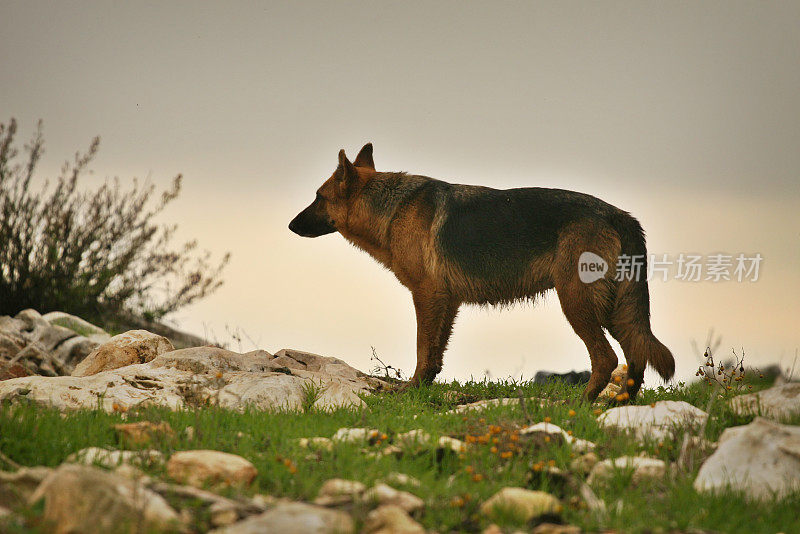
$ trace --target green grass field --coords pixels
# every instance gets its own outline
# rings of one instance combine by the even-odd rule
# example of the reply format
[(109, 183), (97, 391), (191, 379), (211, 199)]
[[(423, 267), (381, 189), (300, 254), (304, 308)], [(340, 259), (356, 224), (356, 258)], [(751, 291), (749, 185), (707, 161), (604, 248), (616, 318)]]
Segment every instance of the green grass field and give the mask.
[[(65, 415), (35, 406), (5, 406), (0, 409), (0, 452), (23, 466), (58, 466), (70, 454), (88, 446), (119, 448), (114, 424), (142, 420), (169, 422), (176, 437), (150, 445), (166, 454), (185, 449), (213, 449), (241, 455), (256, 465), (259, 475), (247, 492), (312, 501), (325, 479), (338, 478), (358, 480), (369, 486), (393, 471), (419, 478), (421, 487), (408, 489), (426, 501), (426, 508), (414, 518), (427, 528), (440, 532), (479, 532), (491, 523), (478, 513), (479, 504), (505, 485), (555, 491), (535, 466), (552, 465), (567, 471), (574, 455), (567, 445), (516, 442), (512, 430), (548, 419), (578, 437), (595, 442), (600, 459), (641, 453), (673, 463), (678, 458), (680, 443), (667, 442), (639, 445), (624, 434), (601, 429), (595, 419), (605, 405), (580, 403), (580, 389), (557, 383), (543, 385), (503, 381), (438, 384), (397, 394), (387, 393), (364, 397), (366, 407), (328, 412), (308, 410), (303, 413), (232, 412), (211, 407), (176, 412), (149, 407), (122, 414), (85, 411)], [(699, 465), (690, 472), (680, 472), (649, 484), (632, 487), (629, 474), (621, 473), (604, 486), (593, 488), (606, 505), (606, 513), (593, 512), (566, 496), (561, 520), (590, 532), (612, 529), (619, 532), (683, 532), (700, 530), (720, 532), (800, 532), (800, 493), (773, 504), (752, 504), (733, 492), (712, 496), (697, 494), (691, 486)], [(718, 387), (696, 384), (644, 390), (636, 404), (646, 404), (661, 400), (684, 400), (711, 413), (705, 437), (714, 442), (726, 427), (749, 423), (752, 418), (737, 417), (726, 406)], [(475, 442), (466, 454), (438, 454), (433, 446), (399, 457), (370, 458), (363, 449), (379, 450), (397, 434), (419, 427), (435, 436), (446, 435)], [(332, 451), (311, 452), (297, 445), (298, 437), (331, 436), (341, 427), (369, 427), (387, 435), (382, 444), (364, 445), (337, 444)], [(491, 398), (520, 396), (549, 400), (541, 407), (537, 401), (458, 414), (443, 414), (457, 404)], [(497, 522), (506, 529), (532, 527), (509, 517)], [(369, 509), (356, 506), (349, 509), (359, 526)], [(207, 519), (198, 516), (193, 527), (199, 531), (208, 529)], [(33, 526), (40, 508), (22, 511)], [(153, 467), (147, 474), (166, 478), (163, 467)], [(183, 430), (190, 426), (195, 430), (191, 440)], [(787, 423), (800, 424), (800, 416)], [(753, 383), (755, 390), (767, 384)]]

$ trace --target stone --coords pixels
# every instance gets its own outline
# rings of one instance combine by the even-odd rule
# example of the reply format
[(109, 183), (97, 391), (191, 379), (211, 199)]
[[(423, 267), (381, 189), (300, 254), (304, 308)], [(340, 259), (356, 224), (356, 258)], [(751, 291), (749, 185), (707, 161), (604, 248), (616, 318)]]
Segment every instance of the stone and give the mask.
[(51, 324), (34, 310), (29, 309), (21, 312), (14, 318), (7, 316), (0, 317), (0, 368), (7, 367), (0, 375), (0, 379), (5, 379), (30, 375), (56, 376), (69, 375), (77, 363), (99, 344), (97, 340), (78, 335), (75, 331), (56, 324)]
[(784, 425), (759, 417), (749, 424), (725, 429), (719, 438), (717, 450), (702, 464), (694, 483), (695, 489), (700, 492), (711, 492), (729, 487), (734, 490), (741, 491), (751, 499), (758, 500), (779, 499), (795, 490), (800, 489), (800, 426)]
[(324, 437), (313, 437), (311, 438), (299, 438), (297, 441), (299, 447), (306, 449), (316, 450), (333, 451), (333, 442), (331, 439)]
[(468, 447), (467, 443), (449, 436), (441, 436), (439, 439), (437, 444), (439, 449), (451, 451), (457, 453), (463, 453), (467, 451)]
[(542, 432), (548, 434), (553, 434), (560, 435), (566, 443), (570, 445), (572, 449), (578, 452), (586, 452), (595, 448), (595, 444), (586, 440), (576, 438), (569, 434), (558, 426), (554, 424), (545, 422), (541, 422), (527, 427), (519, 431), (520, 435), (528, 435)]
[(250, 485), (257, 475), (257, 471), (251, 462), (237, 455), (211, 450), (191, 450), (177, 452), (172, 455), (167, 462), (166, 469), (168, 475), (177, 482), (197, 487), (209, 486), (214, 488), (237, 487), (244, 487)]
[(326, 375), (321, 372), (299, 370), (290, 374), (280, 371), (272, 356), (264, 350), (241, 354), (214, 347), (195, 347), (163, 353), (147, 363), (131, 365), (83, 377), (71, 376), (42, 377), (30, 376), (0, 381), (0, 401), (32, 403), (64, 410), (100, 408), (108, 412), (123, 411), (132, 406), (158, 406), (174, 409), (212, 405), (242, 411), (248, 408), (260, 410), (303, 410), (309, 382), (321, 386), (322, 390), (313, 406), (323, 410), (334, 408), (363, 406), (360, 396), (375, 389), (376, 379), (366, 378), (351, 379), (346, 377), (359, 374), (355, 371), (343, 372), (339, 363), (329, 366), (318, 366), (338, 371), (341, 375)]
[(539, 384), (545, 384), (551, 381), (556, 380), (569, 385), (579, 385), (588, 383), (591, 373), (590, 371), (573, 371), (563, 373), (559, 373), (547, 371), (537, 371), (534, 377), (534, 383)]
[(383, 478), (383, 482), (389, 485), (394, 485), (414, 487), (421, 487), (421, 482), (416, 478), (411, 476), (404, 473), (396, 472), (391, 472)]
[(290, 534), (351, 534), (355, 532), (352, 518), (344, 512), (323, 507), (297, 502), (285, 502), (277, 504), (266, 512), (222, 528), (212, 531), (213, 534), (254, 534), (273, 533)]
[(559, 515), (562, 508), (558, 499), (546, 492), (530, 490), (517, 487), (505, 487), (481, 504), (480, 511), (482, 515), (490, 518), (500, 515), (510, 514), (522, 520), (527, 521), (545, 515)]
[(584, 531), (579, 527), (572, 525), (566, 525), (551, 523), (541, 523), (534, 528), (531, 532), (531, 534), (580, 534)]
[(635, 405), (616, 407), (608, 410), (599, 416), (598, 421), (601, 427), (632, 431), (639, 441), (670, 439), (678, 429), (687, 427), (698, 428), (704, 424), (708, 417), (707, 413), (684, 401), (659, 401), (652, 405), (644, 406)]
[(588, 475), (592, 469), (600, 460), (597, 454), (593, 452), (589, 452), (573, 459), (570, 463), (570, 470), (580, 475)]
[(361, 482), (336, 478), (338, 479), (330, 479), (323, 483), (315, 500), (314, 504), (325, 506), (336, 506), (352, 502), (366, 490), (366, 486)]
[(45, 467), (28, 467), (22, 468), (15, 472), (6, 472), (0, 471), (0, 503), (15, 508), (25, 505), (29, 498), (40, 484), (53, 470)]
[(366, 518), (363, 531), (364, 534), (425, 534), (426, 530), (422, 526), (409, 516), (405, 510), (396, 505), (383, 505), (370, 512)]
[(162, 441), (174, 437), (174, 432), (171, 427), (167, 422), (163, 422), (156, 423), (149, 421), (140, 421), (131, 423), (117, 424), (114, 427), (120, 441), (128, 445), (145, 445), (155, 441)]
[(374, 441), (380, 437), (380, 432), (374, 429), (360, 428), (341, 428), (331, 437), (334, 442), (352, 443)]
[(395, 489), (383, 483), (379, 483), (363, 493), (362, 499), (367, 502), (373, 502), (382, 505), (396, 505), (408, 513), (412, 513), (424, 507), (424, 501), (420, 498), (408, 492)]
[(635, 457), (627, 456), (604, 460), (596, 464), (592, 469), (587, 481), (590, 484), (594, 484), (600, 481), (604, 481), (614, 476), (614, 474), (623, 471), (632, 473), (631, 484), (636, 485), (646, 481), (657, 479), (661, 479), (666, 475), (667, 469), (667, 465), (663, 460), (637, 456)]
[(776, 419), (784, 419), (800, 413), (800, 382), (787, 382), (755, 393), (740, 395), (735, 397), (729, 401), (729, 405), (735, 413), (742, 415), (755, 414)]
[(139, 450), (135, 451), (125, 450), (112, 450), (96, 447), (89, 447), (78, 451), (68, 456), (65, 462), (84, 465), (96, 465), (108, 468), (112, 468), (123, 465), (140, 466), (152, 466), (164, 463), (164, 457), (161, 452), (154, 450)]
[(68, 328), (80, 336), (87, 338), (99, 344), (104, 343), (111, 339), (111, 336), (101, 328), (79, 317), (64, 312), (56, 311), (42, 315), (42, 319), (53, 325)]
[(94, 350), (74, 368), (72, 376), (83, 377), (135, 364), (143, 364), (151, 361), (158, 355), (174, 350), (170, 341), (165, 337), (142, 330), (132, 330), (112, 337), (108, 342), (101, 345)]
[(29, 499), (30, 505), (44, 498), (43, 521), (53, 523), (55, 534), (74, 534), (102, 532), (129, 532), (178, 530), (180, 517), (161, 496), (133, 481), (94, 467), (69, 464), (63, 464), (48, 476)]

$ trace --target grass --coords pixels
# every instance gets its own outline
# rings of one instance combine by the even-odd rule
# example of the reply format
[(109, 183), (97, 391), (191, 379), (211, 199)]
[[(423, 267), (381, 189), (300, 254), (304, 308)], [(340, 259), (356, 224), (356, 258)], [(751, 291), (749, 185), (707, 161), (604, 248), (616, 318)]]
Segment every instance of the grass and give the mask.
[[(481, 503), (506, 485), (556, 491), (550, 480), (535, 469), (536, 465), (552, 465), (567, 471), (574, 456), (567, 445), (515, 442), (513, 430), (548, 418), (575, 436), (595, 442), (601, 459), (644, 453), (673, 463), (678, 457), (681, 442), (635, 444), (627, 435), (601, 429), (597, 422), (598, 405), (580, 403), (580, 389), (557, 382), (544, 385), (511, 381), (439, 383), (402, 393), (366, 396), (364, 408), (321, 411), (311, 406), (319, 391), (310, 385), (303, 413), (236, 412), (210, 407), (173, 411), (149, 407), (124, 414), (82, 410), (63, 416), (55, 410), (26, 405), (0, 407), (0, 451), (19, 464), (57, 466), (71, 453), (90, 446), (120, 448), (114, 424), (142, 420), (169, 422), (176, 436), (150, 445), (168, 455), (180, 449), (215, 449), (240, 455), (253, 462), (259, 474), (247, 495), (258, 493), (312, 501), (324, 481), (331, 478), (355, 479), (369, 486), (393, 472), (402, 472), (421, 480), (420, 488), (406, 488), (426, 501), (426, 508), (415, 518), (427, 528), (442, 532), (456, 531), (479, 532), (491, 522), (477, 513)], [(591, 532), (613, 529), (622, 532), (669, 532), (696, 529), (723, 532), (799, 532), (800, 493), (771, 504), (753, 504), (731, 491), (713, 496), (697, 494), (692, 486), (698, 465), (691, 471), (634, 488), (629, 482), (630, 475), (622, 472), (594, 491), (606, 502), (607, 514), (594, 513), (566, 496), (561, 520)], [(369, 459), (363, 449), (379, 450), (383, 445), (337, 444), (332, 451), (311, 451), (298, 446), (298, 437), (331, 436), (341, 427), (377, 428), (391, 440), (396, 434), (421, 427), (433, 436), (448, 435), (465, 440), (488, 435), (488, 443), (477, 441), (465, 455), (439, 453), (432, 447), (421, 447), (417, 453)], [(644, 390), (636, 403), (645, 404), (661, 400), (684, 400), (704, 410), (708, 406), (711, 416), (705, 431), (707, 439), (715, 441), (726, 427), (748, 423), (753, 418), (737, 416), (728, 409), (717, 387), (699, 383)], [(444, 414), (456, 404), (490, 398), (520, 396), (547, 399), (543, 407), (537, 402), (496, 407), (459, 414)], [(504, 528), (531, 528), (510, 515), (496, 521)], [(360, 527), (369, 508), (356, 506), (350, 510)], [(149, 475), (166, 478), (163, 466), (146, 469)], [(199, 531), (208, 527), (207, 518), (199, 517), (194, 524)], [(22, 511), (28, 518), (41, 513), (41, 508)], [(508, 456), (501, 453), (519, 445), (523, 449)], [(190, 439), (183, 430), (191, 426), (195, 435)], [(754, 382), (755, 390), (767, 386), (762, 382)], [(800, 425), (800, 416), (786, 422)]]

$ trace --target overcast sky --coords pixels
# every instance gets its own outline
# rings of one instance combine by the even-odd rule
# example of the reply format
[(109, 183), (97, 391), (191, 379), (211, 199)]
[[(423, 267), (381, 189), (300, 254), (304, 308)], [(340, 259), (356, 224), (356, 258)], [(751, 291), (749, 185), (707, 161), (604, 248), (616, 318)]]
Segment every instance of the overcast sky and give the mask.
[[(182, 238), (195, 238), (216, 254), (233, 253), (224, 288), (207, 300), (173, 316), (181, 327), (224, 340), (226, 327), (241, 329), (266, 351), (290, 347), (342, 358), (362, 370), (370, 370), (371, 345), (385, 361), (412, 373), (415, 362), (415, 323), (410, 295), (387, 271), (335, 234), (309, 241), (290, 233), (286, 226), (335, 167), (340, 147), (353, 157), (364, 142), (373, 141), (378, 170), (403, 170), (457, 182), (497, 187), (544, 186), (586, 191), (635, 214), (646, 228), (650, 252), (658, 254), (761, 254), (764, 258), (757, 283), (652, 281), (653, 332), (675, 353), (680, 378), (691, 377), (698, 363), (690, 342), (703, 343), (710, 327), (722, 336), (722, 356), (743, 348), (752, 365), (778, 361), (790, 366), (800, 346), (800, 2), (287, 2), (283, 3), (79, 2), (3, 2), (0, 6), (0, 122), (17, 117), (23, 139), (44, 119), (46, 150), (40, 176), (54, 176), (63, 161), (100, 134), (101, 149), (86, 187), (110, 177), (147, 177), (163, 188), (177, 172), (185, 175), (185, 191), (164, 218), (180, 225)], [(442, 377), (532, 377), (536, 370), (588, 369), (588, 356), (551, 295), (539, 304), (505, 311), (465, 308), (458, 319)]]

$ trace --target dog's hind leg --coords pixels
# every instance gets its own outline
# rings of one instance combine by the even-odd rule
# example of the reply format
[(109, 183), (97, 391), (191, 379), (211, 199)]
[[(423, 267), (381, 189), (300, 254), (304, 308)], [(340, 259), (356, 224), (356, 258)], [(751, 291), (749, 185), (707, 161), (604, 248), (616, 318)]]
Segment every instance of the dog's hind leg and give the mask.
[(606, 337), (602, 327), (602, 320), (606, 313), (608, 298), (602, 290), (606, 281), (600, 280), (584, 284), (579, 277), (579, 257), (582, 252), (594, 250), (604, 252), (599, 246), (614, 244), (605, 242), (604, 231), (591, 227), (575, 228), (572, 235), (566, 237), (558, 246), (553, 273), (553, 279), (563, 313), (575, 332), (585, 344), (591, 360), (591, 375), (583, 395), (586, 400), (593, 402), (609, 382), (612, 372), (616, 368), (618, 359)]
[(443, 363), (443, 353), (446, 348), (460, 303), (446, 291), (425, 285), (421, 286), (412, 291), (417, 320), (417, 366), (410, 383), (414, 386), (432, 381), (441, 370)]

